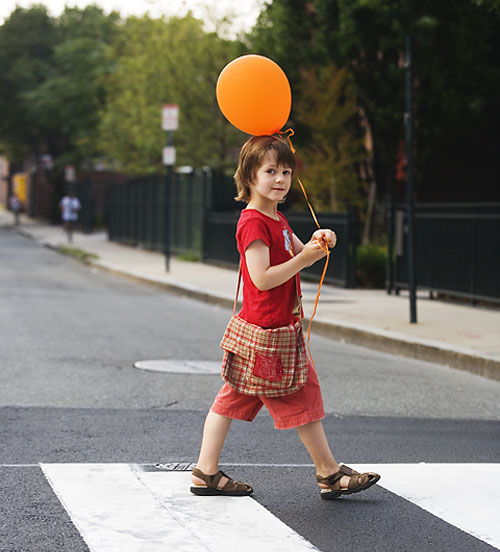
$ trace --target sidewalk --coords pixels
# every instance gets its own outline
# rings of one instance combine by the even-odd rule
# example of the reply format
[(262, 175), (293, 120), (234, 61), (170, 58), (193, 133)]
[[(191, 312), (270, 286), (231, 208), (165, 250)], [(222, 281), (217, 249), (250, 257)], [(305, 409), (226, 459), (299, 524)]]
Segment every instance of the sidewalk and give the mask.
[[(313, 331), (337, 339), (419, 359), (444, 364), (495, 379), (500, 379), (500, 309), (476, 307), (430, 300), (427, 293), (419, 294), (417, 304), (418, 324), (409, 324), (409, 299), (405, 292), (399, 296), (389, 295), (383, 290), (351, 290), (328, 286), (323, 286), (318, 311), (313, 322)], [(165, 272), (165, 260), (162, 254), (109, 242), (105, 233), (84, 234), (76, 232), (72, 246), (99, 257), (90, 261), (94, 266), (204, 301), (232, 308), (236, 284), (236, 271), (199, 263), (187, 262), (172, 258), (170, 264), (170, 272)], [(23, 216), (18, 231), (49, 247), (56, 248), (60, 245), (68, 245), (61, 227), (47, 225)], [(305, 318), (311, 315), (318, 284), (302, 282)], [(11, 215), (0, 209), (0, 225), (13, 224)]]

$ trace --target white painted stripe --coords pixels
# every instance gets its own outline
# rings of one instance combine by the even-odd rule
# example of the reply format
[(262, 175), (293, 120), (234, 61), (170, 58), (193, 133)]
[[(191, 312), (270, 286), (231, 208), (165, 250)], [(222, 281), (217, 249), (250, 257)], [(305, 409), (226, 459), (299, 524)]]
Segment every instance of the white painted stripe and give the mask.
[(226, 463), (222, 463), (218, 466), (224, 466), (247, 467), (261, 467), (282, 468), (314, 468), (314, 464), (305, 464), (283, 463)]
[[(220, 463), (219, 466), (224, 467), (228, 466), (241, 467), (275, 467), (280, 468), (284, 467), (309, 468), (313, 468), (315, 464), (309, 463), (304, 463), (300, 464), (292, 463)], [(22, 467), (39, 468), (41, 464), (37, 463), (31, 464), (0, 464), (0, 468), (7, 467)], [(134, 466), (160, 466), (165, 465), (170, 463), (166, 462), (161, 464), (141, 463), (135, 463)], [(178, 462), (170, 462), (173, 464), (178, 464)], [(194, 467), (195, 463), (192, 464)]]
[(298, 552), (318, 550), (250, 497), (197, 497), (189, 492), (191, 472), (140, 472), (130, 465), (118, 464), (41, 464), (44, 473), (92, 552), (164, 552), (168, 550), (179, 552), (234, 552), (235, 548), (240, 552), (249, 552), (257, 549), (261, 552)]
[(434, 515), (496, 548), (500, 549), (500, 464), (401, 464), (351, 465), (357, 471), (375, 471), (381, 475), (380, 485), (390, 491), (408, 500)]
[(0, 468), (39, 468), (39, 464), (38, 463), (36, 464), (0, 464)]

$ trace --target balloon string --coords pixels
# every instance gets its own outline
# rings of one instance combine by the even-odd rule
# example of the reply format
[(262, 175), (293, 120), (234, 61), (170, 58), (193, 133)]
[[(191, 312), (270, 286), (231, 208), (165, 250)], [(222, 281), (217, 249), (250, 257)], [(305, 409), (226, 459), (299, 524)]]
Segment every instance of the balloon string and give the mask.
[[(315, 369), (316, 367), (310, 349), (310, 339), (312, 322), (316, 314), (319, 302), (321, 289), (325, 278), (327, 269), (329, 262), (330, 252), (327, 245), (323, 245), (321, 241), (317, 240), (321, 248), (326, 254), (326, 260), (320, 280), (312, 314), (309, 320), (308, 327), (306, 332), (307, 336), (307, 348), (310, 359)], [(314, 210), (310, 202), (304, 186), (299, 178), (297, 177), (300, 186), (316, 226), (320, 229), (320, 226)], [(277, 133), (281, 136), (286, 135), (286, 138), (289, 143), (292, 153), (295, 154), (296, 150), (292, 144), (291, 137), (295, 134), (293, 128), (289, 128), (282, 133), (281, 130)]]
[(312, 217), (318, 228), (320, 230), (320, 226), (313, 208), (309, 201), (305, 188), (300, 179), (297, 177), (300, 186), (304, 196), (307, 204), (311, 213)]
[(290, 133), (286, 135), (286, 139), (288, 140), (292, 153), (295, 154), (296, 152), (296, 150), (293, 145), (291, 139), (291, 135), (292, 137), (295, 133), (293, 129), (291, 128), (286, 129), (283, 134), (280, 130), (278, 133), (281, 137), (284, 134), (288, 133)]

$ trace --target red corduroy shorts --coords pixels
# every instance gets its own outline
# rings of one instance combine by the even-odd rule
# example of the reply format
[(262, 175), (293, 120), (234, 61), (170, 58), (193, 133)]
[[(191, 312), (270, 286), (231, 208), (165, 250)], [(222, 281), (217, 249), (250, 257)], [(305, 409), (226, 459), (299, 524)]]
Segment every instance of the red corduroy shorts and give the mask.
[(225, 383), (216, 397), (210, 410), (217, 414), (231, 418), (251, 422), (263, 406), (265, 405), (273, 418), (276, 429), (291, 429), (322, 419), (325, 415), (320, 387), (316, 371), (311, 363), (309, 363), (308, 378), (306, 384), (300, 389), (294, 393), (280, 397), (271, 397), (248, 395), (240, 393)]

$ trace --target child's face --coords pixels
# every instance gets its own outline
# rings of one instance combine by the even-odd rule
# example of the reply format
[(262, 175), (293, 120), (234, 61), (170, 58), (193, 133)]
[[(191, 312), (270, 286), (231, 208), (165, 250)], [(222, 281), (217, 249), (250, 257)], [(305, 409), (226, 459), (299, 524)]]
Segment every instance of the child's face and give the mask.
[(264, 159), (263, 163), (256, 172), (255, 178), (250, 187), (251, 199), (257, 199), (257, 197), (277, 204), (284, 199), (291, 187), (292, 175), (292, 169), (277, 164), (275, 152), (269, 151)]

